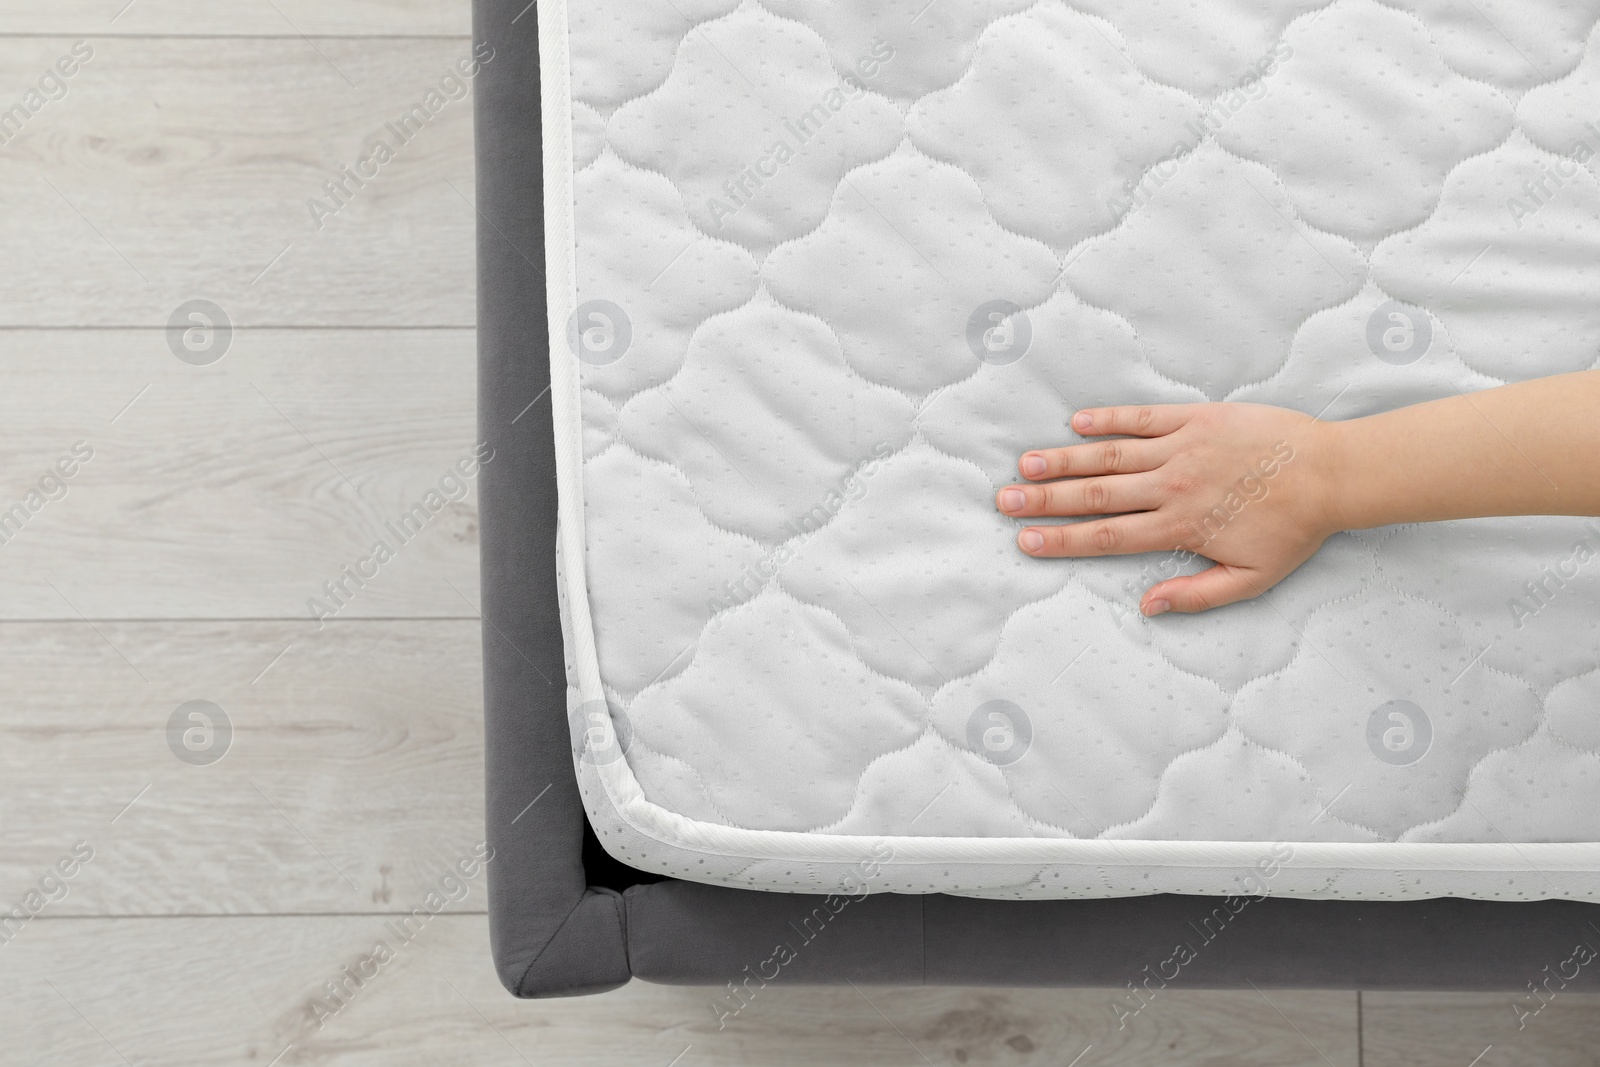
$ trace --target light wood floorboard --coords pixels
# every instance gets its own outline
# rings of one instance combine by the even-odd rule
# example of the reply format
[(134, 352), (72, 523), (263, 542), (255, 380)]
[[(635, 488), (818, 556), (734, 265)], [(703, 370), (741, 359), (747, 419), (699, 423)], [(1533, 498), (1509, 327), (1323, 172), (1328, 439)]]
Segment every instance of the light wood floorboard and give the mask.
[[(165, 325), (179, 305), (198, 297), (216, 302), (235, 325), (471, 326), (474, 320), (471, 95), (443, 107), (405, 143), (388, 127), (425, 98), (470, 50), (466, 40), (356, 40), (103, 38), (90, 43), (95, 55), (66, 83), (67, 95), (42, 107), (0, 151), (0, 246), (6, 250), (6, 285), (0, 288), (0, 325)], [(0, 38), (0, 112), (21, 98), (72, 47), (69, 38)], [(323, 185), (370, 155), (377, 140), (386, 140), (395, 156), (332, 215), (314, 220), (309, 201), (338, 206)]]
[[(0, 458), (0, 518), (20, 503), (24, 521), (0, 530), (0, 619), (279, 618), (313, 621), (316, 601), (341, 617), (475, 616), (477, 599), (477, 474), (458, 476), (475, 455), (474, 336), (470, 330), (242, 330), (220, 362), (197, 368), (174, 357), (165, 330), (0, 330), (5, 386), (0, 392), (0, 419), (8, 441)], [(28, 494), (78, 444), (93, 454), (59, 490), (48, 485), (27, 514)], [(391, 550), (390, 562), (362, 565), (380, 540)], [(359, 586), (341, 575), (346, 566), (374, 575)], [(329, 581), (344, 583), (337, 601), (322, 588)]]
[[(590, 1067), (597, 1064), (798, 1067), (811, 1064), (964, 1065), (1094, 1065), (1207, 1064), (1240, 1067), (1356, 1067), (1355, 994), (1309, 992), (1272, 994), (1172, 992), (1120, 1032), (1109, 1009), (1110, 993), (1091, 991), (769, 986), (721, 1031), (709, 1006), (714, 990), (635, 983), (606, 995), (564, 1001), (514, 1002), (503, 993), (488, 966), (487, 922), (483, 916), (444, 914), (419, 924), (408, 942), (379, 916), (200, 919), (41, 920), (0, 950), (0, 979), (12, 993), (0, 1001), (0, 1031), (28, 1063), (50, 1064), (157, 1064), (174, 1067), (270, 1063), (348, 1067), (415, 1065)], [(344, 1005), (329, 998), (324, 983), (343, 980), (346, 965), (357, 970), (381, 940), (393, 959), (368, 967)], [(468, 884), (469, 900), (481, 895), (481, 876)]]
[[(1532, 992), (1495, 994), (1367, 993), (1363, 995), (1365, 1067), (1588, 1067), (1600, 1061), (1600, 995), (1563, 992), (1554, 985), (1537, 997)], [(1556, 958), (1553, 967), (1565, 962)]]
[[(45, 915), (141, 915), (395, 911), (422, 897), (451, 863), (484, 840), (479, 624), (473, 620), (330, 623), (322, 630), (290, 622), (0, 623), (0, 811), (4, 812), (0, 905), (14, 905), (81, 841), (94, 852)], [(232, 730), (189, 735), (197, 758), (223, 752), (213, 763), (185, 763), (171, 743), (168, 724), (179, 707), (197, 699), (217, 705)], [(182, 729), (206, 726), (185, 712)]]
[(212, 35), (291, 36), (310, 35), (401, 36), (467, 35), (470, 31), (470, 5), (454, 0), (275, 0), (269, 3), (206, 0), (72, 0), (3, 0), (0, 4), (0, 26), (9, 34), (187, 36)]

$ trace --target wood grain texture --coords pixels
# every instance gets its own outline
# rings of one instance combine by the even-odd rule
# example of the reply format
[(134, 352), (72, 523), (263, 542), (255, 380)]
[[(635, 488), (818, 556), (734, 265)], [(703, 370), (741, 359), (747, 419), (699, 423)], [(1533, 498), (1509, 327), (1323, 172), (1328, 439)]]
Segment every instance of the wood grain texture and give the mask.
[[(321, 632), (299, 623), (0, 623), (0, 808), (0, 912), (20, 903), (80, 841), (95, 853), (40, 915), (140, 915), (406, 911), (484, 839), (481, 688), (477, 621), (330, 622)], [(205, 766), (185, 763), (169, 745), (168, 724), (180, 704), (208, 700), (222, 709), (232, 728), (231, 744), (212, 734), (212, 751), (226, 754)], [(467, 907), (484, 909), (481, 891)]]
[[(1340, 993), (1282, 993), (1269, 1005), (1254, 993), (1175, 993), (1126, 1030), (1116, 1031), (1103, 994), (1092, 991), (772, 987), (742, 1015), (719, 1032), (707, 1005), (712, 990), (635, 983), (607, 995), (563, 1001), (516, 1002), (504, 995), (489, 969), (485, 918), (447, 915), (432, 919), (405, 945), (376, 917), (43, 921), (0, 951), (0, 977), (10, 994), (0, 1002), (0, 1024), (11, 1052), (28, 1062), (88, 1064), (145, 1063), (190, 1067), (240, 1063), (380, 1067), (436, 1065), (575, 1067), (617, 1064), (792, 1067), (813, 1064), (901, 1065), (946, 1064), (1067, 1067), (1125, 1067), (1205, 1065), (1344, 1067), (1355, 1064), (1355, 995)], [(334, 1015), (311, 1004), (348, 964), (355, 968), (383, 940), (392, 954)]]
[(275, 0), (269, 3), (219, 3), (214, 0), (81, 0), (0, 0), (0, 25), (11, 34), (132, 35), (345, 35), (379, 36), (466, 35), (470, 32), (470, 4), (465, 0), (338, 0)]
[[(1541, 999), (1525, 994), (1450, 994), (1378, 992), (1362, 994), (1366, 1067), (1560, 1067), (1589, 1067), (1600, 1060), (1600, 995), (1564, 993), (1552, 985)], [(1565, 961), (1553, 958), (1551, 967), (1558, 967)]]
[[(388, 126), (425, 101), (471, 47), (464, 40), (102, 39), (90, 43), (94, 56), (65, 81), (65, 96), (42, 105), (0, 149), (0, 246), (6, 249), (0, 325), (164, 325), (179, 304), (205, 297), (222, 306), (236, 325), (470, 326), (474, 323), (471, 94), (448, 100), (404, 144)], [(0, 38), (0, 112), (21, 101), (73, 46), (68, 38)], [(332, 216), (313, 219), (311, 200), (337, 205), (323, 185), (372, 153), (379, 140), (389, 143), (394, 156)]]
[[(0, 454), (0, 522), (80, 440), (94, 453), (65, 484), (65, 496), (45, 502), (19, 527), (0, 527), (0, 619), (137, 618), (314, 618), (307, 601), (316, 598), (343, 617), (475, 616), (477, 597), (476, 475), (456, 482), (450, 472), (475, 450), (472, 331), (239, 330), (220, 362), (197, 368), (173, 356), (164, 331), (0, 331), (0, 424), (7, 428)], [(359, 563), (381, 539), (394, 553), (361, 588), (346, 580), (341, 608), (322, 587)], [(403, 543), (394, 528), (419, 503), (430, 518)]]

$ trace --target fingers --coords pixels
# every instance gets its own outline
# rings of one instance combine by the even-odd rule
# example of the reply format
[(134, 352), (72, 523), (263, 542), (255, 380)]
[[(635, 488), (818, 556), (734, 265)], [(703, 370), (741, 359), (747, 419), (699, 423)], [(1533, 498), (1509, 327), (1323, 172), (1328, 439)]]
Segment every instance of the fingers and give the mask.
[(1081, 435), (1123, 434), (1141, 437), (1156, 437), (1171, 433), (1186, 423), (1201, 405), (1195, 404), (1153, 405), (1081, 409), (1072, 418), (1070, 426)]
[(1268, 579), (1262, 573), (1227, 565), (1219, 564), (1193, 575), (1178, 577), (1158, 583), (1147, 591), (1141, 601), (1140, 610), (1145, 616), (1155, 616), (1170, 611), (1184, 613), (1200, 612), (1258, 596), (1276, 582)]
[(1072, 516), (1107, 515), (1152, 510), (1161, 504), (1159, 489), (1149, 478), (1112, 476), (1092, 478), (1039, 485), (1008, 486), (996, 494), (996, 507), (1006, 514), (1020, 517), (1035, 516)]
[(1023, 476), (1034, 481), (1062, 478), (1147, 472), (1159, 466), (1173, 453), (1173, 446), (1162, 440), (1115, 439), (1059, 448), (1031, 451), (1020, 458), (1018, 468)]
[(1169, 522), (1156, 517), (1154, 511), (1071, 524), (1027, 527), (1018, 534), (1018, 546), (1029, 555), (1042, 558), (1119, 555), (1172, 549)]

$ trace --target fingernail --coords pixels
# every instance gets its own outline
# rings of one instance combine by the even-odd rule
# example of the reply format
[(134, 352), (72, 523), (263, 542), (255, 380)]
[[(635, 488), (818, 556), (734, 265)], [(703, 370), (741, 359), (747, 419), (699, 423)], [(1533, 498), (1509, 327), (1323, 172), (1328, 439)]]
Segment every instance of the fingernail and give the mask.
[(1165, 599), (1156, 599), (1147, 604), (1145, 610), (1145, 616), (1151, 617), (1165, 613), (1171, 610), (1171, 605), (1169, 601)]
[(1002, 511), (1011, 512), (1022, 509), (1026, 502), (1026, 495), (1022, 490), (1008, 488), (999, 493), (999, 505)]
[(1093, 424), (1093, 419), (1091, 414), (1087, 411), (1083, 411), (1078, 413), (1073, 417), (1072, 422), (1073, 427), (1079, 430), (1085, 430), (1091, 428)]
[(1034, 454), (1030, 454), (1023, 457), (1021, 464), (1021, 469), (1024, 475), (1032, 477), (1043, 475), (1048, 467), (1044, 457)]
[(1044, 536), (1036, 530), (1029, 529), (1022, 532), (1018, 537), (1019, 544), (1024, 551), (1036, 552), (1042, 549), (1044, 545)]

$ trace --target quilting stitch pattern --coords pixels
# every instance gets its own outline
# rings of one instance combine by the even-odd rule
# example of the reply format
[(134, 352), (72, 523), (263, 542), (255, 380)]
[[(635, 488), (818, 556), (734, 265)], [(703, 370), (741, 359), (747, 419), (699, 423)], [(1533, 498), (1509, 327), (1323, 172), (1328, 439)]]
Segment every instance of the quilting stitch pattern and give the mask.
[[(1081, 867), (1006, 859), (1006, 841), (1039, 838), (1196, 842), (1600, 842), (1600, 574), (1600, 522), (1551, 518), (1479, 520), (1340, 535), (1268, 596), (1196, 617), (1140, 618), (1138, 592), (1185, 562), (1157, 556), (1049, 562), (1023, 558), (991, 500), (1025, 448), (1078, 441), (1064, 421), (1080, 405), (1240, 399), (1341, 419), (1492, 384), (1597, 365), (1600, 340), (1600, 0), (1202, 2), (953, 0), (836, 5), (816, 0), (594, 0), (571, 11), (573, 189), (584, 433), (585, 588), (611, 712), (628, 722), (627, 762), (646, 800), (698, 824), (814, 834), (990, 840), (986, 854), (897, 870), (884, 888), (1015, 897), (1223, 891), (1240, 878), (1228, 864)], [(637, 833), (584, 774), (585, 801), (602, 840), (630, 863), (683, 877), (792, 891), (838, 886), (837, 864), (733, 856)], [(1408, 871), (1356, 870), (1285, 876), (1285, 891), (1328, 896), (1600, 896), (1600, 876)], [(604, 351), (585, 349), (589, 321), (602, 323)], [(986, 349), (997, 322), (1014, 350)]]

